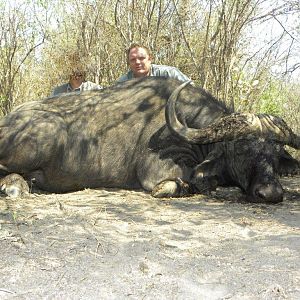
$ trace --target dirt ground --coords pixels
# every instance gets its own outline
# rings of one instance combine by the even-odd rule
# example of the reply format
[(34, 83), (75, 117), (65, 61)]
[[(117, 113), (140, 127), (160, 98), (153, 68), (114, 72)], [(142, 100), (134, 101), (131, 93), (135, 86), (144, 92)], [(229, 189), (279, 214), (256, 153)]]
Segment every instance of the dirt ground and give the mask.
[(186, 299), (300, 299), (300, 176), (291, 178), (283, 178), (282, 182), (286, 190), (284, 203), (276, 205), (248, 204), (238, 189), (226, 188), (218, 189), (213, 195), (170, 199), (156, 199), (143, 192), (105, 189), (88, 190), (60, 195), (35, 193), (23, 199), (11, 199), (4, 196), (0, 197), (0, 299)]

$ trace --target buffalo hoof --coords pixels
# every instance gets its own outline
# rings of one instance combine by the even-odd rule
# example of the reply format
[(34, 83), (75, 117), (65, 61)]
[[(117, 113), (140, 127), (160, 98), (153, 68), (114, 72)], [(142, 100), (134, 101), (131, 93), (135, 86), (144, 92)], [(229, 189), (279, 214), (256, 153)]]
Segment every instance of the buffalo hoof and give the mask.
[(274, 204), (279, 203), (283, 201), (283, 190), (280, 184), (274, 185), (276, 184), (267, 184), (263, 185), (256, 185), (253, 190), (252, 192), (252, 196), (247, 199), (252, 202), (259, 203), (267, 203)]
[(17, 174), (10, 174), (5, 177), (0, 179), (0, 187), (2, 191), (3, 192), (8, 196), (13, 198), (25, 196), (29, 194), (29, 187), (27, 183), (22, 176), (21, 176)]
[(179, 178), (175, 180), (167, 180), (163, 181), (156, 185), (152, 191), (151, 195), (154, 197), (158, 198), (173, 197), (183, 196), (189, 194), (189, 188), (188, 184), (185, 183)]

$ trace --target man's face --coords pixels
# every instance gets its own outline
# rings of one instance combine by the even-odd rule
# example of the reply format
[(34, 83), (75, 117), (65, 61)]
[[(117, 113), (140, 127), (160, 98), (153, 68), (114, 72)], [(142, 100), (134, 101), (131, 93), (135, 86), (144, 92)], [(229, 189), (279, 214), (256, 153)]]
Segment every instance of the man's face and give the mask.
[(151, 62), (151, 58), (147, 53), (147, 51), (143, 48), (134, 48), (130, 50), (128, 59), (130, 68), (132, 71), (134, 75), (134, 77), (144, 77), (149, 75), (150, 74)]
[(83, 73), (78, 71), (74, 71), (70, 76), (70, 81), (69, 81), (71, 86), (73, 87), (71, 88), (77, 88), (81, 85), (84, 80), (84, 75)]

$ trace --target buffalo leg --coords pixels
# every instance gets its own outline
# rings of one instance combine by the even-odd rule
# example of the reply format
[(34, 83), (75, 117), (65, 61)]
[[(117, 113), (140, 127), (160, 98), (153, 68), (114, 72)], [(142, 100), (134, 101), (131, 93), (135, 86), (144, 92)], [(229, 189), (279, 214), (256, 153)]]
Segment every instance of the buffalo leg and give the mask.
[(3, 192), (7, 195), (14, 198), (17, 197), (24, 196), (29, 194), (29, 187), (27, 183), (24, 178), (20, 175), (18, 174), (12, 173), (0, 179), (0, 187), (2, 191)]
[(187, 195), (191, 193), (189, 185), (187, 183), (190, 177), (191, 169), (185, 166), (176, 164), (172, 159), (160, 159), (158, 153), (148, 153), (147, 158), (140, 161), (137, 168), (137, 175), (139, 179), (141, 185), (145, 190), (150, 191), (153, 197), (161, 198), (166, 197), (177, 197)]
[(179, 178), (178, 178), (174, 180), (165, 180), (161, 182), (155, 186), (151, 193), (152, 196), (157, 198), (170, 197), (177, 197), (184, 196), (190, 194), (190, 188), (188, 184), (184, 182)]

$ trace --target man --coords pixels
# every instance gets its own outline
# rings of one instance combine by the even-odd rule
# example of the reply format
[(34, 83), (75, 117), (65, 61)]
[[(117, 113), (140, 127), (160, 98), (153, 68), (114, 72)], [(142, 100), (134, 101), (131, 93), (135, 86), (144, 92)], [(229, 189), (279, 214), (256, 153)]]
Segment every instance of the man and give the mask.
[(190, 79), (178, 69), (174, 67), (164, 65), (160, 65), (152, 64), (152, 55), (149, 49), (142, 45), (136, 44), (132, 44), (127, 51), (128, 64), (130, 68), (129, 72), (121, 76), (116, 82), (122, 82), (134, 78), (150, 76), (157, 76), (174, 78), (184, 82), (185, 81), (189, 81)]
[(80, 92), (86, 90), (99, 90), (103, 88), (95, 83), (89, 81), (85, 81), (85, 72), (82, 71), (78, 69), (75, 69), (71, 74), (69, 78), (69, 82), (62, 85), (55, 87), (51, 95), (52, 96), (57, 95), (62, 93), (75, 92)]

